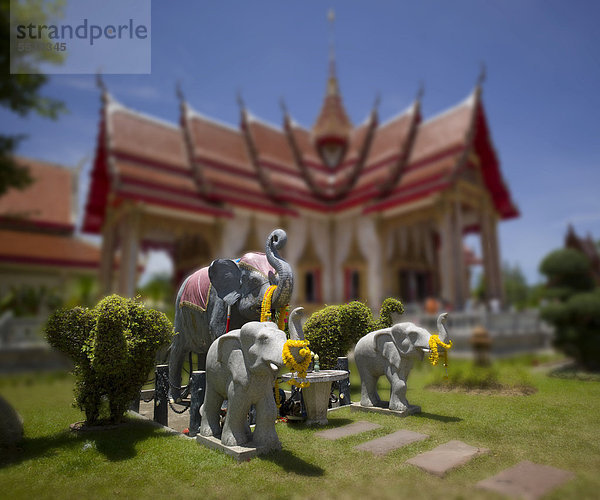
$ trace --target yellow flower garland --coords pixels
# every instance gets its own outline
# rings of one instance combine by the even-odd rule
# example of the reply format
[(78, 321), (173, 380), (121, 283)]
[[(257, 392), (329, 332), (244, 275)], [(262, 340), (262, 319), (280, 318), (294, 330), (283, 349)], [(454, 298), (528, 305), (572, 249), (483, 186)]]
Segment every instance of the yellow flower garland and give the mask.
[[(284, 345), (282, 355), (283, 361), (289, 369), (296, 373), (296, 378), (305, 378), (307, 370), (312, 358), (311, 353), (308, 347), (309, 342), (305, 340), (294, 340), (288, 339)], [(301, 363), (297, 363), (293, 355), (290, 350), (291, 347), (301, 348), (299, 354), (303, 357), (303, 361)], [(310, 382), (299, 382), (292, 378), (288, 383), (295, 385), (301, 388), (310, 386)]]
[[(272, 297), (274, 292), (277, 287), (276, 285), (271, 285), (267, 290), (264, 295), (261, 307), (261, 322), (270, 321), (272, 320), (271, 309)], [(281, 331), (285, 329), (285, 323), (287, 319), (288, 311), (288, 305), (279, 308), (278, 323), (278, 327)]]
[(267, 290), (263, 298), (261, 309), (261, 317), (260, 322), (271, 321), (271, 304), (272, 296), (276, 288), (276, 285), (271, 285)]
[(434, 367), (438, 362), (439, 356), (438, 349), (438, 345), (442, 346), (446, 351), (444, 351), (444, 366), (447, 366), (447, 350), (452, 347), (452, 340), (447, 344), (443, 343), (439, 338), (439, 335), (431, 335), (429, 341), (430, 354), (429, 355), (429, 360)]
[(285, 330), (285, 325), (287, 321), (289, 312), (289, 308), (287, 305), (280, 308), (279, 312), (278, 321), (278, 327), (281, 331)]
[(274, 382), (275, 398), (277, 408), (280, 408), (281, 406), (279, 390), (279, 382), (277, 377), (276, 377)]

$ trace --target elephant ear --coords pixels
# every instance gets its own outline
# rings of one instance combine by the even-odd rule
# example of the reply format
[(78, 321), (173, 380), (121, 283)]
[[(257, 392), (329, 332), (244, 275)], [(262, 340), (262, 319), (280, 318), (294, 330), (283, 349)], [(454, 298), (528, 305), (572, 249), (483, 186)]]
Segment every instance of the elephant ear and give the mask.
[(233, 260), (227, 259), (218, 259), (213, 261), (209, 267), (208, 273), (212, 287), (216, 290), (218, 297), (225, 301), (229, 307), (239, 300), (240, 296), (241, 280), (241, 271), (238, 266)]
[(389, 328), (375, 333), (373, 340), (375, 344), (375, 350), (377, 350), (377, 341), (381, 336), (384, 342), (383, 347), (381, 352), (384, 358), (393, 366), (397, 369), (400, 369), (401, 359), (400, 353), (395, 340)]
[(397, 348), (401, 355), (406, 355), (414, 348), (419, 336), (419, 332), (414, 329), (414, 325), (410, 323), (399, 323), (391, 327), (391, 336)]
[(227, 363), (227, 369), (231, 375), (233, 382), (244, 386), (248, 384), (249, 377), (239, 334), (239, 331), (234, 333), (230, 333), (220, 336), (217, 340), (217, 361), (222, 364)]

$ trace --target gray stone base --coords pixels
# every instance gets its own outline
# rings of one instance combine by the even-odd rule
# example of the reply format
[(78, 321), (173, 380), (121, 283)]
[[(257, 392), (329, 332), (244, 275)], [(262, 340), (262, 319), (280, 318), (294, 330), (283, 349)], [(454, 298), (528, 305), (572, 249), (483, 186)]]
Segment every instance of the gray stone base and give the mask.
[(252, 442), (247, 443), (242, 446), (226, 446), (222, 444), (220, 438), (201, 436), (199, 433), (196, 437), (197, 442), (211, 449), (215, 449), (233, 457), (234, 458), (239, 461), (247, 461), (257, 456), (258, 455), (268, 453), (268, 452), (281, 449), (281, 445), (274, 447), (260, 447), (254, 446)]
[(416, 405), (411, 405), (407, 410), (403, 411), (390, 410), (387, 406), (390, 403), (386, 402), (382, 402), (382, 406), (364, 407), (359, 402), (355, 402), (350, 405), (352, 411), (372, 412), (401, 417), (409, 416), (415, 414), (421, 413), (421, 407)]

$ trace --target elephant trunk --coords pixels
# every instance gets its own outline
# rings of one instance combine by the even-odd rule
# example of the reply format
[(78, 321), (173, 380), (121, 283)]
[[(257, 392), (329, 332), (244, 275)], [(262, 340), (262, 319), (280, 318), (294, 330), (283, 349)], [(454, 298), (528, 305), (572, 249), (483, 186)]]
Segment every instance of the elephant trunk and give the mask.
[(439, 315), (437, 322), (438, 333), (440, 341), (444, 343), (448, 343), (449, 337), (448, 333), (445, 326), (445, 322), (447, 317), (447, 313), (443, 313)]
[(290, 313), (288, 325), (289, 326), (290, 340), (303, 340), (305, 339), (302, 327), (301, 320), (301, 316), (304, 309), (301, 307), (297, 307)]
[(287, 305), (290, 301), (293, 289), (293, 274), (291, 266), (286, 261), (282, 259), (278, 251), (284, 247), (287, 241), (287, 234), (281, 229), (275, 229), (269, 236), (266, 243), (266, 256), (269, 263), (276, 271), (277, 279), (277, 288), (274, 293), (272, 299), (272, 308), (277, 309)]

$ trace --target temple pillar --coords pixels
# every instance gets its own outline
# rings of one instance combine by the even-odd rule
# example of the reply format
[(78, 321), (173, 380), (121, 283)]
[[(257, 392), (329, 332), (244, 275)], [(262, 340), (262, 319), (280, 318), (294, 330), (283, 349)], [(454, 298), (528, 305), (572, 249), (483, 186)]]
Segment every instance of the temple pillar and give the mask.
[(494, 275), (495, 291), (495, 297), (500, 300), (501, 304), (503, 301), (503, 292), (502, 275), (500, 254), (498, 242), (498, 222), (496, 217), (493, 214), (490, 219), (490, 233), (492, 262), (492, 266)]
[(133, 297), (135, 291), (137, 275), (137, 269), (140, 234), (140, 221), (139, 214), (134, 212), (126, 216), (121, 222), (120, 226), (121, 256), (119, 270), (118, 292), (121, 296), (128, 297)]
[(461, 206), (459, 201), (455, 201), (453, 208), (453, 237), (452, 242), (454, 270), (454, 280), (453, 287), (454, 291), (452, 303), (456, 309), (462, 309), (466, 300), (465, 291), (465, 282), (466, 274), (464, 253), (463, 240), (463, 232), (462, 211)]
[(488, 212), (483, 214), (480, 219), (481, 231), (481, 243), (484, 265), (484, 272), (486, 288), (486, 298), (488, 301), (494, 299), (502, 300), (502, 289), (500, 259), (499, 255), (497, 235), (497, 221), (493, 214)]
[(451, 210), (445, 206), (438, 225), (438, 230), (440, 242), (438, 253), (438, 258), (439, 264), (438, 268), (439, 272), (440, 296), (442, 300), (453, 302), (453, 287), (455, 271), (453, 264), (453, 247), (452, 242), (453, 238), (452, 225), (452, 217)]
[(103, 296), (111, 293), (113, 284), (115, 246), (116, 240), (115, 228), (112, 224), (105, 223), (102, 232), (101, 259), (100, 264), (100, 274), (99, 278), (100, 286), (100, 292)]

